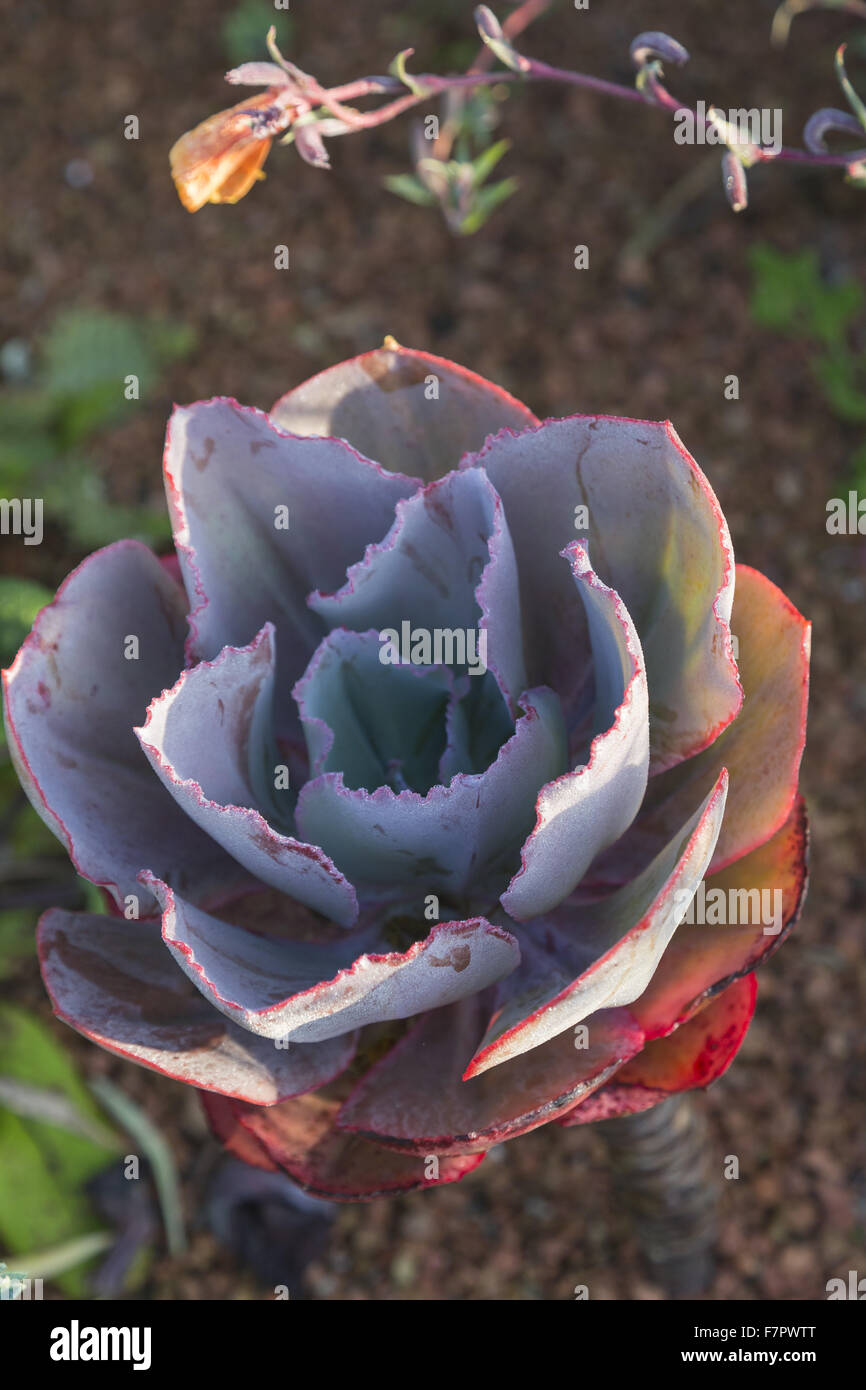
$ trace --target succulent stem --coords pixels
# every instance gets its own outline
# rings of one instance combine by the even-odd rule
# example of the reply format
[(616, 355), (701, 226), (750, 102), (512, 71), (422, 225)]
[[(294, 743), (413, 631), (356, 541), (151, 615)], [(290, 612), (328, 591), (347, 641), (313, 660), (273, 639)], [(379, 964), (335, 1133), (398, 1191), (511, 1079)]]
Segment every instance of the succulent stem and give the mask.
[(690, 1297), (705, 1291), (713, 1279), (718, 1189), (710, 1178), (706, 1120), (693, 1105), (690, 1095), (677, 1095), (644, 1112), (601, 1122), (596, 1126), (607, 1144), (615, 1192), (630, 1218), (653, 1281), (661, 1285), (670, 1297)]

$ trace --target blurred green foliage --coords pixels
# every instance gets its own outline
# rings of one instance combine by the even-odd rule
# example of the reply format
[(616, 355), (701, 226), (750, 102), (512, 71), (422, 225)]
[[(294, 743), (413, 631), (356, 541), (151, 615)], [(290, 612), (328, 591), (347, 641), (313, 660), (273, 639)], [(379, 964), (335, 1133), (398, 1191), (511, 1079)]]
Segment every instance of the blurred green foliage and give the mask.
[[(0, 847), (0, 904), (4, 885), (17, 873), (19, 865), (28, 859), (55, 858), (60, 868), (65, 857), (62, 848), (25, 799), (9, 757), (4, 730), (0, 724), (0, 825), (4, 829)], [(54, 596), (45, 587), (32, 581), (3, 577), (0, 581), (0, 667), (10, 665), (19, 646), (26, 636), (37, 613)], [(33, 933), (37, 914), (36, 910), (24, 907), (0, 908), (0, 980), (15, 975), (22, 963), (32, 957), (35, 949)]]
[(10, 664), (41, 608), (52, 600), (53, 594), (44, 586), (32, 580), (9, 577), (4, 577), (0, 582), (0, 666), (5, 667)]
[[(128, 535), (152, 542), (166, 540), (171, 534), (165, 508), (120, 506), (108, 501), (102, 479), (88, 458), (86, 443), (139, 407), (157, 385), (164, 366), (192, 350), (195, 335), (183, 326), (162, 322), (140, 322), (126, 315), (72, 308), (58, 316), (40, 346), (35, 370), (30, 371), (27, 345), (16, 343), (4, 350), (4, 365), (13, 362), (15, 384), (0, 392), (0, 496), (42, 498), (45, 519), (64, 529), (76, 548), (91, 549)], [(33, 956), (33, 931), (40, 911), (51, 904), (53, 893), (64, 906), (104, 911), (101, 894), (74, 874), (63, 847), (31, 807), (21, 788), (0, 726), (0, 979), (14, 977)], [(52, 600), (53, 592), (35, 580), (7, 575), (0, 577), (0, 665), (9, 667), (41, 608)], [(123, 382), (133, 375), (137, 380), (137, 398), (128, 399)]]
[[(169, 525), (165, 509), (116, 505), (108, 501), (103, 481), (84, 451), (87, 441), (137, 408), (155, 388), (165, 365), (188, 354), (195, 343), (194, 331), (180, 324), (138, 321), (128, 316), (87, 309), (71, 309), (58, 316), (42, 344), (39, 364), (31, 382), (5, 388), (0, 395), (0, 497), (42, 497), (45, 519), (63, 527), (78, 548), (91, 549), (127, 535), (154, 542), (169, 539)], [(134, 376), (138, 387), (124, 384)]]
[[(812, 347), (811, 365), (829, 406), (840, 419), (851, 425), (866, 425), (866, 349), (863, 345), (865, 325), (863, 321), (864, 291), (851, 277), (829, 283), (822, 277), (817, 252), (811, 248), (788, 254), (767, 245), (754, 245), (750, 256), (753, 275), (751, 313), (757, 324), (806, 340)], [(852, 487), (866, 491), (866, 443), (858, 449), (852, 462)]]
[(223, 50), (230, 64), (236, 66), (247, 61), (265, 58), (265, 36), (272, 25), (276, 31), (276, 41), (281, 50), (287, 51), (294, 37), (294, 22), (292, 16), (284, 10), (277, 10), (271, 0), (243, 0), (227, 14), (222, 23), (220, 33)]
[[(3, 903), (4, 889), (29, 859), (38, 862), (54, 859), (60, 871), (66, 858), (63, 848), (39, 818), (24, 796), (11, 763), (3, 728), (0, 724), (0, 826), (3, 830), (0, 845), (0, 904)], [(28, 632), (37, 613), (53, 596), (48, 589), (32, 581), (3, 577), (0, 581), (0, 665), (8, 667)], [(0, 980), (14, 976), (22, 964), (34, 955), (34, 928), (38, 913), (36, 909), (25, 907), (5, 907), (0, 905)]]
[[(89, 1136), (0, 1105), (0, 1237), (8, 1266), (14, 1270), (14, 1258), (93, 1232), (99, 1224), (82, 1187), (117, 1155), (114, 1148)], [(26, 1012), (7, 1004), (0, 1006), (0, 1054), (3, 1080), (24, 1084), (35, 1095), (39, 1087), (68, 1101), (86, 1124), (105, 1130), (103, 1116), (64, 1049), (55, 1041), (50, 1030)], [(80, 1265), (57, 1276), (57, 1283), (69, 1297), (82, 1297), (86, 1291), (88, 1265)]]

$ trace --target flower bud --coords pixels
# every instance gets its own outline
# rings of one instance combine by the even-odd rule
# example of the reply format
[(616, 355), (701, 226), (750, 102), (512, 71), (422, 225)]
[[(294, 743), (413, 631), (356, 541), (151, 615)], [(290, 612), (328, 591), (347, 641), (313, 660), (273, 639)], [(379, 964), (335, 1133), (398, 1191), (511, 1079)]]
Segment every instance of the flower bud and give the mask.
[(498, 19), (487, 6), (480, 6), (473, 12), (480, 36), (485, 44), (504, 65), (515, 72), (525, 71), (529, 66), (528, 60), (519, 55), (507, 38)]
[(723, 156), (722, 163), (723, 184), (728, 201), (734, 212), (740, 212), (748, 206), (748, 192), (746, 174), (742, 163), (736, 155), (729, 151)]
[(657, 58), (680, 66), (689, 60), (690, 55), (683, 45), (663, 32), (657, 31), (649, 31), (640, 33), (630, 44), (630, 57), (635, 67), (643, 67), (651, 58)]
[(295, 136), (295, 144), (299, 155), (306, 162), (316, 168), (325, 169), (330, 169), (330, 161), (318, 123), (313, 120), (306, 122), (302, 120), (295, 124), (294, 130)]
[(501, 24), (489, 7), (482, 5), (476, 8), (474, 12), (474, 18), (480, 34), (484, 41), (507, 42)]
[(821, 108), (812, 115), (807, 122), (803, 132), (803, 140), (806, 147), (811, 153), (818, 155), (828, 153), (825, 136), (831, 131), (857, 135), (862, 138), (863, 128), (858, 120), (851, 114), (834, 108)]
[(225, 80), (232, 85), (269, 86), (277, 87), (294, 85), (286, 72), (275, 63), (259, 62), (247, 62), (225, 73)]

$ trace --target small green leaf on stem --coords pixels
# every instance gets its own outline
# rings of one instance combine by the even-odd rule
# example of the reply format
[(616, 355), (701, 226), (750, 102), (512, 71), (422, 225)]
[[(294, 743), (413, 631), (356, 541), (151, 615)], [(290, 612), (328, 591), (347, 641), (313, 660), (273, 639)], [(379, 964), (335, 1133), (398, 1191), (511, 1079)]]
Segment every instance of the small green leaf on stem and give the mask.
[(844, 59), (846, 45), (842, 43), (836, 51), (834, 63), (838, 79), (848, 101), (862, 127), (866, 131), (866, 106), (855, 90), (847, 74)]
[(408, 59), (414, 55), (414, 48), (407, 48), (396, 55), (389, 68), (389, 73), (399, 79), (413, 95), (421, 97), (427, 95), (427, 90), (413, 75), (408, 72), (406, 65)]

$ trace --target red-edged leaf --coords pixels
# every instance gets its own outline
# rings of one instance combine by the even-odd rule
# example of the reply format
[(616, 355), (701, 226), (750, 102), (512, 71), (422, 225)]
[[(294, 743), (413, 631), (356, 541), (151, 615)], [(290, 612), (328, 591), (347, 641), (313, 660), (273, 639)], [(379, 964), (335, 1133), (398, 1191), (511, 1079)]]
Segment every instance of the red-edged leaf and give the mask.
[(435, 1155), (403, 1155), (337, 1129), (334, 1124), (340, 1103), (340, 1087), (327, 1089), (265, 1110), (236, 1104), (234, 1108), (240, 1123), (263, 1148), (269, 1159), (309, 1193), (339, 1201), (359, 1201), (447, 1184), (466, 1176), (482, 1162), (484, 1154), (456, 1157), (439, 1157)]
[(478, 1152), (549, 1122), (605, 1081), (643, 1046), (643, 1033), (625, 1009), (604, 1010), (590, 1017), (579, 1039), (567, 1032), (482, 1076), (463, 1081), (464, 1066), (481, 1039), (489, 1007), (477, 996), (452, 1007), (431, 1011), (364, 1076), (339, 1113), (338, 1127), (406, 1153), (464, 1154)]
[(176, 684), (150, 703), (145, 724), (135, 731), (155, 773), (188, 817), (258, 879), (347, 927), (359, 914), (354, 889), (319, 846), (305, 843), (291, 835), (291, 800), (286, 796), (282, 810), (286, 834), (270, 822), (282, 814), (273, 785), (277, 756), (272, 734), (275, 656), (273, 627), (269, 623), (245, 649), (226, 647), (213, 662), (203, 662), (182, 674)]
[[(427, 937), (401, 952), (376, 953), (371, 947), (382, 942), (380, 934), (367, 930), (327, 944), (271, 939), (203, 913), (156, 882), (152, 888), (164, 907), (162, 932), (164, 940), (181, 969), (213, 1007), (257, 1036), (311, 1043), (336, 1037), (373, 1022), (408, 1017), (475, 993), (514, 969), (520, 957), (514, 936), (480, 918), (436, 924)], [(242, 922), (243, 902), (236, 907)]]
[(462, 454), (481, 447), (486, 437), (504, 427), (519, 430), (538, 423), (537, 419), (525, 406), (496, 385), (445, 359), (399, 346), (391, 340), (386, 346), (331, 367), (284, 395), (270, 412), (277, 424), (295, 434), (334, 436), (345, 439), (366, 456), (397, 472), (410, 473), (429, 481), (457, 467)]
[(529, 682), (551, 684), (563, 697), (570, 723), (569, 701), (581, 696), (586, 663), (586, 629), (572, 603), (568, 574), (558, 558), (577, 530), (583, 534), (600, 578), (620, 595), (635, 623), (644, 654), (649, 687), (652, 771), (669, 767), (707, 747), (736, 716), (742, 699), (731, 651), (729, 622), (734, 582), (733, 555), (727, 525), (709, 483), (669, 423), (574, 415), (564, 420), (550, 420), (517, 436), (505, 430), (463, 466), (482, 465), (502, 498), (518, 561)]
[(561, 1122), (566, 1127), (645, 1110), (681, 1091), (709, 1085), (726, 1071), (743, 1042), (754, 1012), (757, 989), (757, 978), (752, 973), (737, 981), (703, 1006), (699, 1012), (669, 1035), (651, 1042), (618, 1072), (612, 1082), (589, 1097), (585, 1103), (580, 1102)]
[(233, 1102), (213, 1093), (201, 1091), (200, 1096), (206, 1118), (215, 1136), (225, 1147), (227, 1151), (243, 1162), (273, 1172), (279, 1171), (278, 1167), (269, 1157), (266, 1150), (254, 1136), (241, 1125)]
[(214, 659), (225, 645), (244, 647), (268, 621), (275, 625), (278, 643), (275, 708), (281, 736), (297, 734), (297, 722), (290, 694), (325, 630), (322, 622), (306, 605), (311, 590), (339, 588), (348, 566), (358, 560), (368, 543), (381, 539), (390, 527), (396, 502), (415, 491), (416, 481), (389, 473), (339, 440), (299, 438), (285, 433), (264, 413), (220, 398), (176, 409), (168, 426), (164, 467), (166, 488), (180, 564), (190, 601), (190, 659)]
[(574, 542), (566, 552), (586, 612), (592, 650), (595, 685), (595, 733), (587, 761), (543, 787), (536, 802), (536, 825), (521, 850), (521, 867), (500, 899), (504, 909), (521, 922), (547, 912), (563, 901), (577, 884), (596, 855), (624, 833), (641, 804), (646, 787), (649, 752), (646, 673), (640, 644), (632, 620), (618, 594), (601, 583), (591, 568), (585, 548)]
[(635, 881), (597, 903), (567, 902), (547, 917), (525, 925), (520, 932), (522, 964), (497, 990), (497, 1007), (486, 1034), (466, 1073), (470, 1077), (540, 1044), (603, 1008), (628, 1005), (643, 994), (705, 871), (716, 840), (725, 805), (726, 780), (723, 772), (713, 791), (655, 861)]
[(650, 781), (646, 801), (630, 830), (589, 872), (593, 879), (619, 883), (652, 857), (696, 797), (704, 793), (723, 765), (729, 769), (730, 785), (726, 814), (710, 869), (721, 869), (768, 841), (787, 820), (795, 799), (806, 726), (810, 625), (771, 581), (750, 567), (738, 566), (732, 628), (738, 640), (738, 658), (745, 694), (742, 713), (707, 750), (680, 766)]
[(63, 582), (53, 603), (43, 610), (12, 665), (3, 675), (9, 748), (24, 788), (41, 817), (65, 845), (80, 874), (109, 889), (119, 907), (128, 894), (140, 895), (142, 916), (153, 910), (153, 903), (137, 882), (138, 871), (147, 863), (172, 883), (182, 884), (201, 897), (243, 874), (228, 856), (185, 815), (155, 777), (132, 732), (152, 697), (175, 680), (183, 664), (184, 596), (154, 554), (136, 541), (120, 541), (90, 556)]
[[(758, 966), (777, 949), (797, 921), (806, 893), (808, 830), (804, 803), (799, 799), (784, 826), (767, 843), (704, 881), (705, 894), (722, 890), (726, 924), (682, 922), (660, 962), (648, 988), (630, 1007), (650, 1038), (662, 1036), (695, 1011), (708, 996), (726, 988), (733, 980)], [(762, 918), (777, 912), (779, 931), (775, 919), (767, 932)], [(730, 924), (732, 914), (746, 916), (748, 925)], [(705, 899), (704, 915), (709, 917), (712, 899)]]
[(279, 1048), (226, 1020), (190, 985), (161, 942), (158, 924), (144, 921), (126, 923), (114, 918), (52, 909), (39, 920), (38, 942), (42, 975), (56, 1014), (75, 1029), (109, 1051), (188, 1084), (264, 1106), (321, 1086), (349, 1066), (355, 1051), (355, 1034), (314, 1045)]

